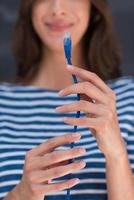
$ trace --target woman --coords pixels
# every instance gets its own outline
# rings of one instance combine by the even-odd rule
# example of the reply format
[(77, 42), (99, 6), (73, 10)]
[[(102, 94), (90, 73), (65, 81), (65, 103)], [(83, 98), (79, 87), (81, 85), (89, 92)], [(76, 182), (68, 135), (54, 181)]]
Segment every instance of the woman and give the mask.
[[(1, 108), (0, 153), (1, 173), (0, 198), (6, 200), (22, 200), (65, 199), (66, 193), (66, 189), (71, 188), (72, 199), (113, 200), (134, 200), (134, 180), (133, 176), (134, 150), (134, 131), (133, 120), (134, 98), (133, 94), (134, 88), (134, 79), (131, 77), (125, 77), (119, 78), (121, 74), (119, 69), (120, 59), (120, 55), (112, 28), (112, 21), (107, 1), (90, 0), (48, 0), (44, 1), (38, 0), (22, 0), (20, 12), (16, 28), (14, 43), (14, 47), (18, 69), (16, 82), (14, 84), (8, 83), (1, 84), (0, 88)], [(66, 66), (65, 58), (63, 48), (63, 37), (66, 32), (70, 32), (73, 40), (73, 63), (76, 67)], [(79, 83), (73, 85), (71, 77), (73, 73), (79, 78)], [(74, 125), (78, 125), (78, 135), (72, 136)], [(74, 118), (77, 111), (81, 111), (81, 117), (78, 119)], [(71, 150), (68, 146), (71, 142), (75, 142), (75, 147)], [(81, 100), (77, 102), (76, 93), (81, 94)], [(75, 162), (69, 164), (68, 160), (74, 158)], [(68, 176), (71, 172), (73, 177)], [(55, 148), (59, 148), (58, 153)]]

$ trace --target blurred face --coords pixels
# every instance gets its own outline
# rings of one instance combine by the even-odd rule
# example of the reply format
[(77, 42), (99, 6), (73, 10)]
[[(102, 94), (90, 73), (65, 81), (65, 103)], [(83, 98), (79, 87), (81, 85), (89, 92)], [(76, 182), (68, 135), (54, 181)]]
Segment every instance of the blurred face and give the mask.
[(65, 32), (70, 32), (73, 42), (73, 46), (76, 46), (80, 41), (84, 35), (88, 27), (90, 16), (90, 0), (36, 0), (36, 1), (33, 8), (32, 15), (32, 21), (34, 29), (44, 45), (50, 49), (55, 51), (59, 51), (63, 50), (63, 39)]

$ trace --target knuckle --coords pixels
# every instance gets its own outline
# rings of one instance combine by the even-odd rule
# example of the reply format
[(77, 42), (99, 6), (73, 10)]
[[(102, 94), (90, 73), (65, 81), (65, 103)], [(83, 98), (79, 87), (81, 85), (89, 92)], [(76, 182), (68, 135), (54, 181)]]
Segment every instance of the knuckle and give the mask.
[(74, 156), (82, 152), (82, 148), (75, 148), (72, 153)]
[(66, 134), (64, 135), (65, 139), (65, 140), (69, 141), (72, 140), (72, 135), (70, 134)]
[(105, 115), (106, 117), (109, 111), (107, 107), (108, 106), (103, 105), (102, 107), (102, 111)]
[(109, 98), (109, 99), (108, 103), (113, 104), (113, 102), (116, 102), (116, 93), (112, 91), (110, 91), (112, 92), (108, 94)]
[(85, 100), (81, 100), (80, 102), (80, 106), (82, 107), (86, 107), (84, 106), (88, 104), (87, 103)]
[(112, 119), (113, 118), (113, 114), (112, 111), (109, 111), (107, 114), (108, 119)]
[(54, 147), (55, 145), (55, 138), (53, 139), (49, 139), (46, 143), (47, 146), (50, 147)]
[(111, 93), (111, 95), (114, 101), (115, 99), (116, 101), (116, 94), (113, 90)]
[(58, 177), (61, 171), (59, 168), (55, 168), (53, 171), (53, 175), (57, 177)]
[(104, 124), (106, 122), (107, 123), (109, 119), (110, 121), (113, 117), (113, 109), (105, 109), (106, 115), (106, 121), (105, 119)]
[(58, 159), (57, 158), (56, 152), (54, 152), (50, 155), (50, 159), (54, 161)]
[(90, 82), (85, 82), (83, 85), (83, 90), (88, 89), (89, 89), (90, 84), (88, 83)]
[(24, 168), (26, 173), (29, 173), (31, 169), (31, 166), (28, 161), (26, 164), (25, 162), (25, 167)]
[(29, 160), (31, 156), (31, 150), (29, 151), (27, 151), (25, 155), (25, 160)]
[(97, 79), (98, 77), (96, 73), (91, 72), (91, 78), (93, 79)]
[(111, 104), (111, 99), (108, 95), (107, 101), (107, 105), (110, 106)]
[(35, 182), (35, 177), (34, 173), (30, 172), (32, 173), (29, 173), (27, 177), (28, 177), (28, 179), (31, 184)]
[(76, 149), (72, 149), (70, 154), (71, 154), (72, 157), (78, 154), (78, 149), (74, 148)]
[(112, 101), (111, 98), (108, 98), (107, 101), (107, 106), (108, 108), (106, 109), (113, 111), (113, 110), (115, 107), (115, 102)]
[[(113, 108), (105, 108), (106, 118), (108, 119), (112, 119), (113, 117)], [(104, 121), (107, 122), (107, 120)], [(109, 105), (109, 107), (110, 107), (110, 106)]]
[(101, 120), (99, 121), (98, 122), (96, 128), (95, 126), (95, 130), (98, 134), (101, 133), (102, 135), (102, 126), (104, 130), (105, 124), (105, 120)]
[(28, 157), (26, 154), (25, 158), (25, 162), (24, 167), (26, 172), (29, 172), (31, 168), (31, 164), (30, 159), (31, 161), (30, 157), (31, 158), (28, 154)]

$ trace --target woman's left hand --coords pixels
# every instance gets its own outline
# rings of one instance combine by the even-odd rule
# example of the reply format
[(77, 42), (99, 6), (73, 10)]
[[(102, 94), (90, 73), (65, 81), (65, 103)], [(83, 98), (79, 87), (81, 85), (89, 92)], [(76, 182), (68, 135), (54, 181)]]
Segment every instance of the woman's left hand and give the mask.
[[(85, 112), (88, 116), (81, 118), (64, 118), (64, 122), (76, 126), (86, 126), (92, 129), (92, 133), (96, 138), (97, 143), (99, 148), (104, 154), (106, 158), (111, 157), (118, 158), (119, 156), (123, 156), (126, 151), (125, 144), (120, 132), (120, 131), (116, 109), (116, 96), (114, 92), (94, 73), (88, 71), (84, 69), (77, 67), (71, 66), (67, 68), (70, 73), (75, 75), (84, 81), (72, 85), (60, 91), (59, 95), (64, 96), (72, 94), (80, 94), (82, 98), (78, 101), (74, 103), (62, 106), (56, 108), (56, 112), (64, 113), (81, 111)], [(96, 101), (91, 101), (91, 99), (94, 100)]]

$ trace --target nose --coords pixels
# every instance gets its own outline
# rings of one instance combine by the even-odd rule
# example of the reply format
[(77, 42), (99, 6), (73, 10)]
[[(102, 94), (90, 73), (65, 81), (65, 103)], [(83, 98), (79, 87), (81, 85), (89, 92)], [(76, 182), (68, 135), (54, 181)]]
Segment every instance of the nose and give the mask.
[(65, 10), (64, 0), (53, 0), (52, 3), (53, 1), (52, 6), (52, 15), (55, 16), (61, 16), (65, 15), (66, 11)]

